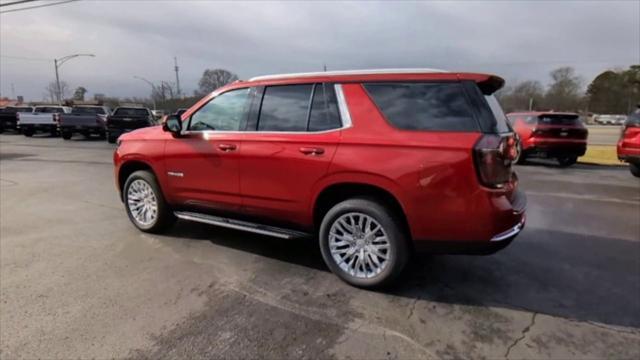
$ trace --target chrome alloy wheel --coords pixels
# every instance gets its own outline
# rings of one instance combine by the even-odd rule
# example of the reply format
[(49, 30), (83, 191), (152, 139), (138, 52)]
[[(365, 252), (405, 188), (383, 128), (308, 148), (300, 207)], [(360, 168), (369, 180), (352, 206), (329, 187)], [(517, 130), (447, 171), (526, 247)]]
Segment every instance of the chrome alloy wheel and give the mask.
[(350, 212), (341, 216), (333, 222), (329, 232), (329, 246), (330, 252), (336, 264), (345, 272), (355, 277), (364, 279), (374, 277), (383, 271), (389, 262), (390, 252), (390, 243), (382, 226), (372, 217), (362, 213)]
[(127, 203), (129, 211), (135, 220), (142, 226), (147, 226), (153, 223), (158, 216), (158, 201), (152, 188), (145, 180), (137, 179), (131, 183), (127, 191)]

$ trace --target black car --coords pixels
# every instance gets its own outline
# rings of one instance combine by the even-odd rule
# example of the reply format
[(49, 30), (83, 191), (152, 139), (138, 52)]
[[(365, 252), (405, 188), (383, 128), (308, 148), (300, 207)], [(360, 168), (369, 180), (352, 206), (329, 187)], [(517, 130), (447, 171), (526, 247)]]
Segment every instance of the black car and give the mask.
[(115, 109), (113, 113), (107, 117), (107, 139), (109, 143), (115, 143), (118, 137), (122, 134), (140, 128), (154, 126), (158, 124), (152, 113), (148, 108), (132, 107), (120, 107)]
[(0, 134), (6, 130), (12, 130), (17, 131), (17, 118), (16, 114), (19, 112), (26, 112), (30, 113), (33, 112), (33, 107), (25, 106), (15, 106), (17, 107), (10, 106), (0, 110)]

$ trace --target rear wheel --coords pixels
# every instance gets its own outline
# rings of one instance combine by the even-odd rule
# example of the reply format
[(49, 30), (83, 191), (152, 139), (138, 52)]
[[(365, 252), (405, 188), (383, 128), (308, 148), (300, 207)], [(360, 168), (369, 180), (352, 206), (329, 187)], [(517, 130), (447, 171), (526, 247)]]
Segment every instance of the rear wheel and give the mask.
[(72, 133), (67, 131), (63, 131), (61, 135), (64, 140), (68, 140), (71, 139), (72, 135)]
[(630, 172), (636, 177), (640, 177), (640, 163), (629, 163)]
[(558, 157), (557, 160), (560, 166), (563, 167), (567, 167), (572, 165), (576, 163), (577, 161), (577, 156), (560, 156), (562, 157)]
[(24, 136), (28, 137), (32, 137), (34, 133), (34, 130), (29, 128), (24, 128), (22, 132), (23, 132)]
[(403, 231), (401, 223), (388, 208), (376, 201), (366, 198), (354, 198), (339, 203), (329, 210), (322, 221), (319, 238), (322, 255), (325, 262), (332, 272), (349, 284), (360, 287), (369, 288), (382, 286), (390, 284), (402, 271), (406, 264), (409, 256), (409, 250), (406, 236)]
[(107, 140), (108, 142), (113, 144), (116, 143), (117, 139), (118, 138), (114, 136), (109, 134), (107, 137)]
[(175, 217), (169, 206), (166, 202), (155, 177), (151, 172), (145, 170), (141, 170), (133, 173), (129, 176), (124, 186), (123, 195), (125, 205), (127, 213), (131, 221), (140, 231), (156, 233), (161, 232), (166, 229), (175, 222)]

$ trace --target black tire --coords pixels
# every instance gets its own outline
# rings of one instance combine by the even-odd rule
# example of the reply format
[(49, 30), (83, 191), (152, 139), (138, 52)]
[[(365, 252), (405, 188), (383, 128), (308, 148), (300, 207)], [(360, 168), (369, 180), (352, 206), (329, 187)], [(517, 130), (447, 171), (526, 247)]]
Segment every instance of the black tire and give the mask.
[(557, 160), (560, 166), (563, 167), (568, 167), (575, 164), (577, 161), (577, 156), (561, 156), (563, 157), (558, 157)]
[[(149, 171), (141, 170), (133, 173), (128, 177), (123, 188), (123, 198), (126, 211), (133, 225), (143, 232), (156, 233), (161, 233), (172, 225), (176, 219), (171, 208), (166, 202), (154, 174)], [(157, 205), (157, 215), (154, 221), (148, 224), (143, 224), (136, 219), (132, 213), (129, 204), (129, 189), (136, 180), (141, 180), (150, 186), (156, 199)]]
[(29, 128), (24, 128), (22, 132), (24, 136), (28, 137), (32, 137), (34, 134), (34, 130)]
[(63, 131), (61, 134), (61, 135), (64, 140), (68, 140), (72, 138), (72, 132)]
[(4, 132), (4, 127), (0, 126), (0, 134)]
[(631, 173), (636, 177), (640, 177), (640, 163), (629, 163), (629, 168)]
[[(375, 200), (368, 198), (354, 198), (338, 203), (325, 214), (320, 227), (319, 240), (322, 256), (329, 269), (344, 281), (355, 286), (365, 288), (374, 288), (389, 285), (401, 274), (409, 258), (409, 251), (408, 238), (403, 229), (402, 223), (390, 209)], [(342, 269), (331, 253), (329, 243), (329, 237), (332, 226), (344, 215), (350, 213), (367, 215), (378, 223), (386, 234), (388, 244), (387, 257), (387, 263), (378, 274), (367, 278), (355, 276)]]
[(99, 139), (104, 140), (106, 139), (106, 134), (104, 132), (100, 132), (102, 133), (99, 133)]
[(115, 144), (117, 140), (117, 137), (111, 136), (113, 135), (108, 135), (107, 138), (108, 143)]

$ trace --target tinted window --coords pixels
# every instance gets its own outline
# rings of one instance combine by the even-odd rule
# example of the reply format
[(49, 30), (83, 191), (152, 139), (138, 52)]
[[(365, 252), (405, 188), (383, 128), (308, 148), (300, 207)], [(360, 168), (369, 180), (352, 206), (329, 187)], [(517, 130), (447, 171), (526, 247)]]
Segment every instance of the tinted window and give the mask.
[(192, 115), (189, 129), (195, 131), (209, 130), (230, 131), (239, 131), (242, 123), (246, 118), (249, 95), (249, 89), (245, 88), (226, 92), (216, 97)]
[(74, 107), (72, 110), (71, 114), (88, 115), (101, 114), (105, 114), (105, 110), (103, 108), (99, 107)]
[(62, 113), (63, 111), (63, 109), (58, 107), (38, 107), (40, 108), (36, 108), (36, 112), (43, 113)]
[(335, 92), (333, 86), (325, 84), (316, 84), (310, 114), (308, 130), (311, 131), (320, 131), (340, 128), (341, 125)]
[(396, 127), (408, 130), (435, 130), (458, 131), (477, 131), (478, 127), (467, 102), (462, 88), (459, 83), (377, 83), (363, 85), (387, 119)]
[(311, 83), (302, 85), (271, 86), (265, 88), (263, 99), (258, 120), (258, 131), (306, 131), (307, 127), (307, 117), (312, 87)]
[(147, 116), (150, 114), (149, 113), (146, 109), (142, 108), (117, 108), (113, 115), (116, 116), (122, 116), (141, 117)]

